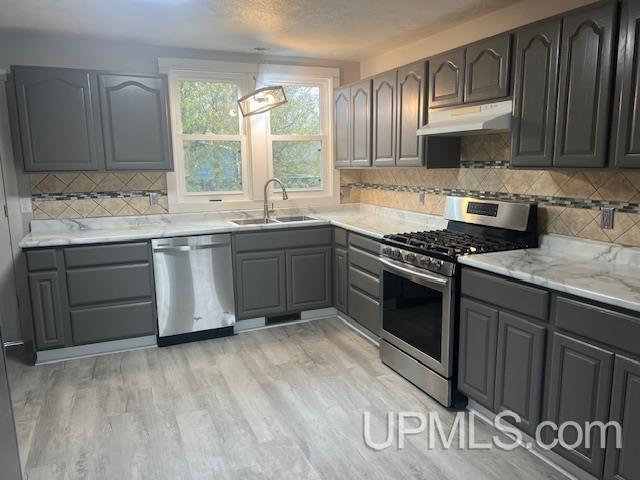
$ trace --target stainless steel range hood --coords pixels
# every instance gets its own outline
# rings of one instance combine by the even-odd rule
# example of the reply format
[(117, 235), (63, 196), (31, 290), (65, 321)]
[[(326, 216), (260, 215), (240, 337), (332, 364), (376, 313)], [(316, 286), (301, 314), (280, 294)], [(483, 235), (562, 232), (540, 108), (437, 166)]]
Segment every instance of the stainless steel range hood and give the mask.
[(512, 100), (474, 106), (457, 108), (446, 110), (429, 110), (429, 123), (417, 130), (417, 135), (427, 136), (431, 135), (446, 136), (457, 136), (506, 131), (511, 130)]

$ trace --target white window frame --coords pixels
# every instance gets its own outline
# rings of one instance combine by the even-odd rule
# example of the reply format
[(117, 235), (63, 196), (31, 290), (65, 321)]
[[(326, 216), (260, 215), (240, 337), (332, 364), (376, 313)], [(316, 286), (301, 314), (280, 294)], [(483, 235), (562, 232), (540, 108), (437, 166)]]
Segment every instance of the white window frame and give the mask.
[(337, 68), (266, 64), (260, 65), (251, 63), (167, 58), (158, 58), (160, 72), (168, 74), (174, 159), (174, 172), (167, 174), (169, 212), (217, 211), (261, 208), (263, 204), (263, 186), (273, 173), (269, 118), (268, 113), (244, 118), (244, 142), (241, 146), (243, 163), (243, 194), (185, 194), (184, 167), (184, 155), (181, 138), (175, 134), (181, 134), (180, 121), (179, 86), (176, 80), (205, 80), (228, 79), (242, 82), (246, 92), (278, 81), (282, 83), (321, 85), (321, 117), (323, 149), (323, 190), (291, 190), (288, 201), (282, 201), (281, 192), (270, 189), (267, 201), (276, 203), (276, 208), (302, 208), (310, 206), (336, 205), (340, 203), (339, 171), (333, 168), (332, 101), (333, 89), (339, 85), (340, 72)]
[[(171, 190), (176, 203), (209, 203), (213, 201), (220, 201), (225, 198), (237, 201), (250, 201), (250, 186), (251, 186), (247, 132), (247, 123), (238, 109), (239, 134), (190, 134), (182, 132), (182, 126), (180, 98), (180, 82), (185, 81), (223, 83), (229, 83), (237, 86), (241, 97), (249, 90), (246, 76), (241, 74), (196, 72), (181, 70), (172, 70), (169, 74), (170, 97), (172, 114), (171, 118), (173, 137), (174, 177)], [(184, 140), (221, 141), (240, 141), (242, 186), (242, 191), (198, 192), (190, 192), (186, 191), (185, 158), (183, 143)]]
[[(321, 142), (322, 178), (322, 186), (318, 188), (302, 189), (289, 188), (288, 190), (294, 197), (315, 196), (319, 194), (327, 194), (330, 187), (327, 182), (332, 170), (329, 138), (331, 130), (332, 85), (330, 79), (306, 78), (297, 76), (267, 75), (264, 81), (267, 85), (294, 85), (318, 87), (320, 92), (320, 133), (316, 135), (271, 135), (271, 116), (267, 115), (265, 119), (266, 123), (265, 130), (267, 141), (268, 169), (270, 177), (275, 176), (274, 170), (273, 143), (279, 141), (317, 141)], [(279, 190), (275, 184), (272, 188)]]

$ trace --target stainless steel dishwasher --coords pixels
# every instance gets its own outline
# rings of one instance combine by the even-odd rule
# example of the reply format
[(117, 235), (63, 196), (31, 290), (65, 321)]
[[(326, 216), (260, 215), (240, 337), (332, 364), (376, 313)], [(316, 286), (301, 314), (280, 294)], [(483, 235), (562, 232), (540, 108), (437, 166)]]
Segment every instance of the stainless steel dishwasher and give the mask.
[(233, 326), (235, 322), (231, 244), (230, 234), (217, 234), (152, 240), (154, 270), (158, 319), (158, 345), (163, 346), (224, 336), (233, 334)]

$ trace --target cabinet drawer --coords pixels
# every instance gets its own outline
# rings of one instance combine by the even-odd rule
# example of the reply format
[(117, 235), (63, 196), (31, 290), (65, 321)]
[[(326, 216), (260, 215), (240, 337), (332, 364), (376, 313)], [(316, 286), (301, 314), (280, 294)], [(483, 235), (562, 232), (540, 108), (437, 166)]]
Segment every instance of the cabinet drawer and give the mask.
[(584, 303), (572, 299), (556, 296), (554, 311), (554, 319), (557, 326), (565, 330), (593, 339), (640, 356), (640, 344), (638, 340), (640, 336), (640, 318)]
[(71, 306), (77, 305), (118, 301), (139, 298), (152, 297), (152, 291), (150, 266), (146, 264), (140, 265), (124, 265), (94, 268), (89, 268), (67, 271), (67, 278), (69, 301)]
[(112, 305), (76, 310), (70, 312), (74, 344), (76, 345), (127, 338), (146, 335), (151, 335), (155, 333), (155, 323), (152, 302), (147, 302), (119, 305)]
[(381, 326), (380, 303), (363, 293), (351, 287), (349, 289), (349, 297), (348, 301), (349, 305), (349, 316), (375, 334), (380, 336), (381, 330)]
[(31, 272), (47, 270), (53, 270), (57, 269), (57, 257), (55, 249), (48, 249), (46, 250), (37, 250), (27, 251), (26, 254), (28, 269)]
[(347, 246), (347, 231), (341, 228), (334, 228), (334, 240), (336, 245), (339, 245), (345, 247)]
[(292, 229), (264, 232), (242, 233), (235, 236), (235, 252), (254, 251), (293, 248), (300, 248), (308, 246), (316, 246), (325, 245), (330, 246), (332, 243), (332, 231), (330, 227), (321, 227), (323, 228), (303, 229)]
[(350, 266), (354, 265), (378, 277), (380, 276), (380, 264), (378, 256), (367, 252), (358, 248), (350, 247), (349, 250), (349, 258)]
[(349, 233), (349, 246), (355, 246), (359, 248), (378, 255), (380, 248), (380, 242), (357, 234)]
[(462, 275), (462, 294), (489, 303), (524, 314), (543, 321), (548, 321), (549, 303), (549, 293), (543, 290), (523, 285), (491, 275), (463, 268)]
[(64, 250), (65, 260), (65, 265), (70, 268), (77, 267), (104, 265), (109, 265), (125, 263), (137, 263), (149, 261), (149, 245), (145, 242), (135, 243), (91, 246), (67, 248)]
[(365, 292), (376, 299), (380, 299), (380, 282), (378, 277), (354, 267), (350, 267), (349, 272), (349, 279), (350, 285), (355, 287)]

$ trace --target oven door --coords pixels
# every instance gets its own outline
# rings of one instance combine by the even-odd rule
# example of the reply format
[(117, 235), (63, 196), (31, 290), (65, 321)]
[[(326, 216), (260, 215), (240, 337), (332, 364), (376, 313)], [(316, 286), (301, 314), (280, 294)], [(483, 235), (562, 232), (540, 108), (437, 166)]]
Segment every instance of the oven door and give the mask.
[(452, 370), (454, 310), (453, 294), (454, 290), (454, 278), (440, 275), (416, 268), (381, 256), (383, 276), (382, 338), (442, 376), (449, 379), (453, 374)]

